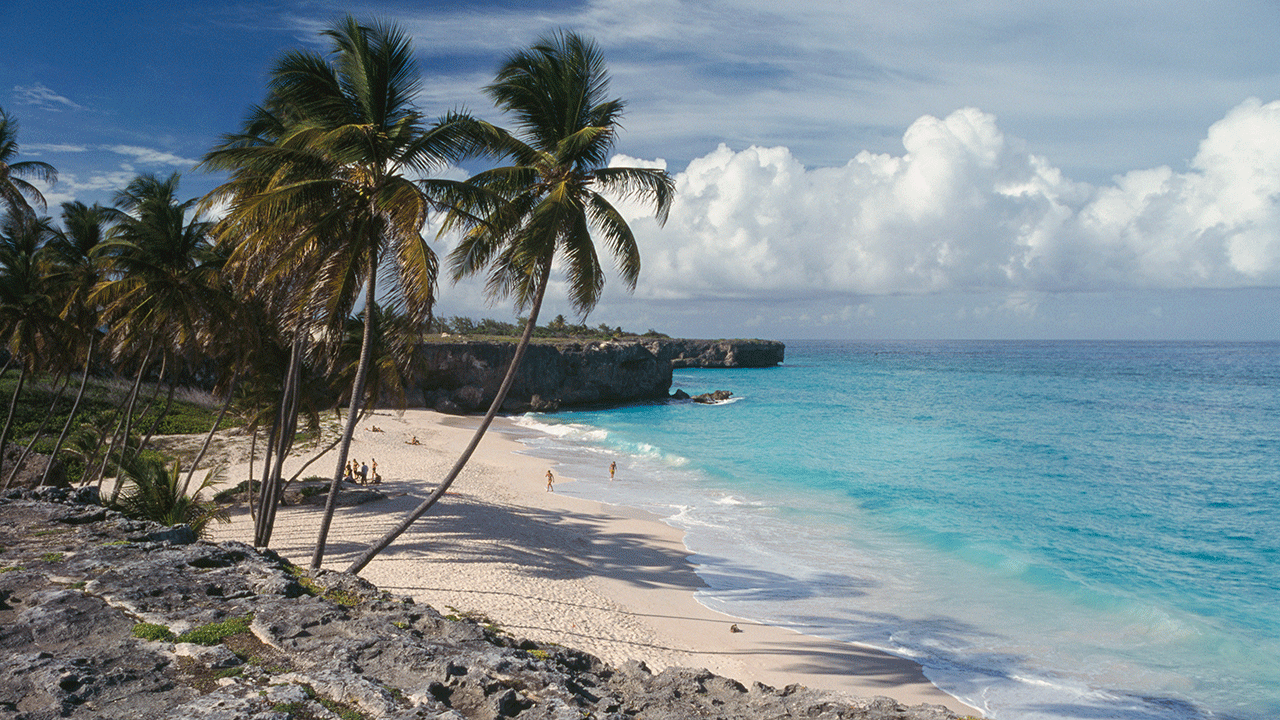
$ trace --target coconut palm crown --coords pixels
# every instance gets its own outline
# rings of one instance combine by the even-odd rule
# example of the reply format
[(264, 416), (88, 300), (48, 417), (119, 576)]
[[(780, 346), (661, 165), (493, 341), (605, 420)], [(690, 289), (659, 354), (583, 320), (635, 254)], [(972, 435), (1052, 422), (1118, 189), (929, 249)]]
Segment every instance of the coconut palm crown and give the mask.
[(585, 316), (597, 303), (606, 281), (593, 240), (593, 232), (602, 239), (627, 287), (633, 290), (640, 274), (641, 256), (629, 225), (605, 195), (653, 203), (659, 223), (665, 222), (674, 194), (674, 184), (665, 170), (606, 166), (617, 136), (625, 102), (608, 98), (609, 80), (602, 54), (594, 43), (571, 32), (550, 35), (510, 57), (485, 91), (500, 108), (516, 118), (518, 133), (506, 136), (498, 149), (514, 163), (478, 174), (468, 181), (502, 199), (490, 205), (475, 204), (451, 215), (444, 230), (471, 226), (449, 258), (454, 281), (488, 270), (487, 288), (492, 297), (513, 297), (519, 309), (530, 305), (539, 289), (544, 289), (554, 258), (561, 258), (573, 307)]
[(0, 211), (4, 210), (32, 212), (35, 207), (42, 211), (47, 207), (45, 200), (38, 188), (27, 180), (28, 178), (51, 183), (57, 180), (57, 171), (47, 163), (36, 161), (15, 161), (19, 148), (17, 140), (18, 122), (0, 107)]
[(518, 307), (529, 307), (525, 328), (502, 383), (468, 446), (445, 478), (417, 508), (354, 561), (347, 571), (357, 573), (441, 498), (461, 472), (507, 397), (531, 338), (556, 258), (561, 258), (573, 306), (585, 316), (597, 303), (605, 283), (592, 234), (600, 236), (628, 287), (634, 289), (640, 270), (640, 253), (630, 227), (605, 194), (653, 204), (659, 223), (665, 222), (674, 194), (674, 183), (664, 170), (606, 166), (616, 137), (624, 103), (608, 97), (608, 75), (602, 55), (594, 43), (570, 32), (550, 35), (508, 58), (486, 91), (498, 107), (516, 117), (518, 134), (503, 134), (493, 148), (514, 163), (475, 175), (468, 182), (482, 193), (452, 198), (456, 206), (446, 219), (443, 230), (467, 229), (449, 259), (454, 280), (488, 270), (487, 291), (494, 297), (513, 297)]
[[(331, 42), (328, 55), (302, 50), (285, 53), (273, 68), (264, 105), (253, 110), (241, 134), (228, 137), (205, 158), (205, 167), (232, 171), (232, 179), (215, 193), (231, 204), (221, 235), (237, 244), (232, 265), (265, 269), (254, 274), (263, 284), (300, 289), (294, 297), (298, 338), (311, 322), (324, 324), (323, 338), (335, 348), (342, 342), (344, 324), (359, 302), (370, 308), (379, 302), (423, 325), (430, 319), (439, 261), (420, 232), (430, 211), (436, 208), (433, 188), (450, 188), (460, 183), (420, 180), (416, 177), (444, 167), (480, 144), (475, 135), (492, 130), (462, 113), (452, 113), (429, 125), (413, 104), (421, 82), (408, 36), (397, 26), (378, 22), (363, 23), (348, 15), (322, 33)], [(371, 360), (372, 324), (367, 325), (350, 395), (351, 407), (312, 564), (319, 566)]]

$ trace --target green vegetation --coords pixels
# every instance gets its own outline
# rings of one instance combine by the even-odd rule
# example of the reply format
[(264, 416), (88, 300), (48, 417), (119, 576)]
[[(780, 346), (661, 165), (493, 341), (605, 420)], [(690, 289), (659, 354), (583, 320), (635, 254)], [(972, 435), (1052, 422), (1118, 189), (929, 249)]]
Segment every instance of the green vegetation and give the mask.
[[(584, 324), (602, 295), (608, 263), (633, 290), (640, 270), (639, 246), (615, 203), (650, 207), (661, 223), (672, 203), (675, 183), (662, 169), (611, 166), (625, 102), (609, 96), (609, 74), (594, 42), (570, 32), (551, 35), (510, 56), (484, 91), (513, 122), (514, 132), (459, 111), (431, 121), (415, 104), (421, 80), (409, 34), (395, 24), (345, 16), (321, 31), (325, 51), (298, 48), (275, 61), (261, 102), (204, 157), (200, 169), (222, 173), (227, 181), (203, 198), (181, 198), (179, 175), (139, 174), (117, 191), (110, 207), (68, 201), (53, 220), (32, 180), (53, 181), (55, 168), (19, 157), (17, 121), (0, 109), (0, 338), (0, 394), (10, 400), (0, 431), (0, 489), (10, 487), (31, 451), (54, 457), (40, 478), (21, 479), (46, 485), (59, 466), (69, 482), (98, 483), (106, 502), (133, 516), (202, 529), (218, 510), (190, 497), (213, 484), (193, 477), (223, 420), (251, 430), (256, 457), (283, 458), (320, 427), (320, 413), (348, 404), (329, 487), (338, 487), (355, 428), (372, 401), (404, 398), (419, 342), (440, 336), (520, 338), (507, 377), (475, 439), (485, 434), (532, 339), (596, 340), (635, 336), (617, 326)], [(453, 280), (483, 273), (493, 298), (514, 300), (517, 323), (435, 317), (440, 262), (422, 228), (439, 211), (444, 232), (461, 235), (447, 266)], [(283, 481), (277, 462), (218, 499), (255, 492), (253, 545), (269, 547)], [(561, 267), (577, 325), (560, 316), (541, 327), (537, 323), (554, 265)], [(155, 435), (207, 433), (195, 458), (166, 458), (151, 446)], [(351, 567), (358, 571), (445, 492), (469, 459), (469, 451), (426, 503)], [(311, 567), (321, 565), (337, 494), (329, 492)], [(493, 164), (464, 181), (431, 177), (466, 163)], [(331, 591), (325, 596), (348, 605), (360, 599)], [(187, 386), (209, 391), (204, 398), (181, 396)]]
[[(446, 318), (438, 318), (431, 324), (430, 333), (422, 339), (426, 342), (440, 342), (449, 341), (459, 336), (474, 340), (517, 340), (521, 335), (528, 318), (517, 318), (516, 322), (511, 323), (485, 318), (478, 321), (465, 317), (454, 316)], [(562, 340), (591, 341), (644, 338), (667, 338), (668, 336), (651, 329), (642, 334), (624, 330), (621, 326), (613, 327), (604, 322), (592, 328), (584, 323), (574, 324), (567, 322), (563, 315), (558, 315), (548, 324), (535, 327), (532, 335), (533, 341)]]
[(62, 562), (65, 557), (65, 554), (60, 552), (49, 552), (42, 555), (40, 559), (44, 562), (49, 563), (57, 563)]
[(112, 506), (131, 518), (151, 520), (170, 526), (187, 523), (198, 536), (203, 535), (208, 523), (214, 520), (229, 522), (227, 512), (214, 502), (197, 499), (200, 493), (216, 484), (221, 478), (221, 472), (210, 472), (196, 488), (189, 488), (183, 480), (179, 461), (174, 461), (171, 468), (167, 469), (162, 461), (148, 457), (139, 457), (121, 464), (121, 474), (132, 484)]
[(306, 593), (315, 597), (321, 597), (334, 603), (348, 607), (354, 607), (360, 604), (363, 598), (356, 594), (341, 590), (326, 590), (321, 586), (301, 567), (291, 564), (287, 566), (287, 570), (298, 582)]
[(132, 634), (135, 637), (147, 640), (158, 641), (173, 641), (175, 637), (172, 631), (168, 628), (162, 625), (147, 623), (139, 623), (133, 627)]
[(0, 567), (0, 574), (10, 572), (21, 571), (25, 570), (25, 567), (21, 566), (8, 566), (4, 567)]
[(252, 614), (241, 617), (237, 617), (191, 629), (178, 636), (175, 641), (209, 646), (219, 644), (226, 637), (242, 633), (248, 632), (253, 619)]

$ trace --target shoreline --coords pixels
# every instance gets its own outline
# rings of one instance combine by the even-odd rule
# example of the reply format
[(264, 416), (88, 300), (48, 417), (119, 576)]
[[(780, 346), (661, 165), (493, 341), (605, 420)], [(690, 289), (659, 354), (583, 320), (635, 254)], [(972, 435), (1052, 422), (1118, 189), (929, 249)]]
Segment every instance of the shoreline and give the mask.
[[(436, 607), (439, 611), (481, 614), (514, 635), (579, 648), (617, 666), (630, 659), (643, 660), (655, 673), (668, 666), (701, 667), (746, 684), (756, 681), (780, 688), (791, 683), (862, 696), (884, 695), (908, 705), (942, 704), (961, 715), (979, 712), (934, 687), (915, 662), (862, 646), (820, 638), (719, 613), (700, 604), (694, 595), (704, 587), (683, 543), (684, 533), (646, 511), (546, 491), (545, 472), (556, 464), (522, 452), (525, 448), (507, 434), (512, 422), (500, 417), (446, 497), (360, 574), (381, 588)], [(361, 461), (377, 458), (387, 500), (336, 509), (323, 567), (344, 570), (354, 556), (421, 501), (433, 481), (447, 472), (479, 421), (426, 410), (406, 410), (403, 415), (381, 410), (362, 423), (352, 442), (351, 457)], [(271, 548), (301, 566), (309, 563), (323, 506), (303, 505), (280, 507)], [(211, 524), (209, 539), (251, 541), (251, 526), (242, 507), (229, 525)], [(317, 476), (332, 472), (333, 452), (310, 467)], [(285, 461), (286, 476), (308, 458), (306, 451)], [(228, 468), (230, 482), (246, 476), (247, 462)], [(556, 484), (573, 482), (557, 473)], [(407, 444), (415, 435), (422, 445)]]

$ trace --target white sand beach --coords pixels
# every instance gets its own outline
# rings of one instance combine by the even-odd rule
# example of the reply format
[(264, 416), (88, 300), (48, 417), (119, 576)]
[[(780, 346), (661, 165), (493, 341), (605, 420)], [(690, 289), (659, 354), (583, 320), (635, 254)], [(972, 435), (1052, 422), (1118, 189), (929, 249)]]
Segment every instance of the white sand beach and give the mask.
[[(517, 453), (521, 445), (492, 430), (448, 495), (360, 574), (382, 588), (440, 609), (483, 614), (513, 635), (579, 648), (614, 664), (638, 658), (656, 672), (668, 666), (704, 667), (747, 684), (758, 681), (778, 687), (792, 683), (861, 695), (886, 695), (908, 704), (944, 704), (959, 714), (980, 714), (932, 686), (915, 663), (860, 646), (816, 638), (719, 614), (700, 605), (693, 596), (703, 585), (687, 558), (681, 532), (647, 513), (546, 492), (547, 462)], [(399, 414), (382, 410), (362, 423), (353, 440), (351, 458), (365, 462), (376, 459), (388, 500), (336, 509), (324, 567), (341, 571), (364, 549), (419, 503), (455, 461), (479, 419), (450, 417), (422, 409)], [(270, 547), (304, 568), (310, 563), (323, 505), (281, 506)], [(242, 508), (229, 524), (211, 524), (210, 539), (252, 541), (252, 523)], [(305, 475), (331, 475), (336, 453), (309, 466)], [(305, 449), (285, 463), (286, 478), (311, 455)], [(230, 467), (228, 477), (232, 482), (245, 478), (246, 466)], [(573, 479), (556, 475), (557, 487)], [(415, 435), (422, 444), (407, 443)]]

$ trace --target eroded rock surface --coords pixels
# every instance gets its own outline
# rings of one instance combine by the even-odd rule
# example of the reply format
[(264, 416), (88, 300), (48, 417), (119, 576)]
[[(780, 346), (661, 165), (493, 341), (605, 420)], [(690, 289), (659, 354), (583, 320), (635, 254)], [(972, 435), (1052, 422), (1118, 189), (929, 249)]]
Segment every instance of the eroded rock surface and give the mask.
[(11, 492), (0, 501), (0, 717), (27, 720), (50, 718), (275, 718), (393, 718), (573, 720), (684, 720), (688, 718), (939, 720), (956, 717), (941, 706), (906, 707), (886, 698), (854, 699), (795, 686), (777, 689), (758, 684), (748, 687), (702, 670), (671, 669), (655, 674), (636, 661), (617, 669), (579, 651), (514, 638), (478, 619), (444, 617), (432, 608), (384, 592), (355, 576), (326, 572), (313, 579), (272, 552), (260, 552), (239, 542), (197, 542), (189, 530), (133, 521), (89, 503), (95, 493), (46, 488), (31, 492)]

